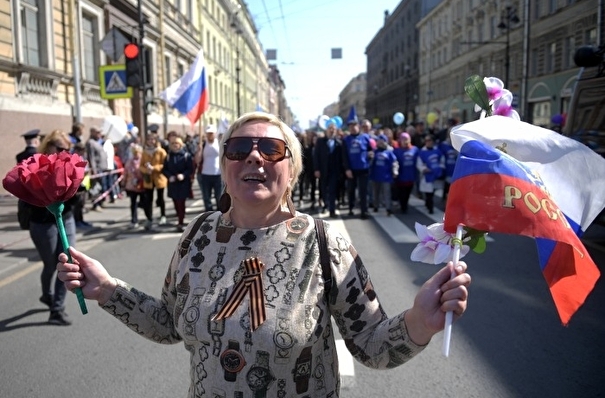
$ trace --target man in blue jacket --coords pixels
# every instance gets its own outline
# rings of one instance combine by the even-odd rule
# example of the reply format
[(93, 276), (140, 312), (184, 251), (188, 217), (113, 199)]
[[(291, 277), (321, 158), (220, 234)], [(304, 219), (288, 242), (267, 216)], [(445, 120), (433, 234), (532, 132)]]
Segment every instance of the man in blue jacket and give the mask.
[[(356, 201), (356, 191), (358, 191), (358, 197), (361, 210), (361, 219), (368, 219), (368, 206), (367, 202), (370, 161), (373, 155), (371, 142), (372, 140), (368, 133), (360, 133), (357, 117), (348, 120), (349, 135), (345, 137), (344, 141), (348, 158), (349, 168), (345, 171), (346, 175), (349, 180), (348, 189), (349, 216), (354, 215), (353, 211)], [(364, 119), (364, 123), (371, 123)]]

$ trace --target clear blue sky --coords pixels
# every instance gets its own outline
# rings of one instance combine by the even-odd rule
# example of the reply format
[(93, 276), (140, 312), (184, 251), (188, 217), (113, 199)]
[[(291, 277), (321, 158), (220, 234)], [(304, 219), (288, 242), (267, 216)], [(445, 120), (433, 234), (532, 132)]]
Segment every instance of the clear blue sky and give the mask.
[[(383, 25), (385, 9), (392, 13), (400, 1), (396, 0), (248, 0), (247, 5), (258, 30), (258, 37), (264, 49), (277, 49), (277, 60), (269, 63), (275, 63), (278, 67), (286, 87), (285, 95), (292, 110), (303, 128), (308, 128), (309, 119), (317, 119), (327, 105), (338, 100), (339, 93), (351, 79), (366, 70), (365, 48)], [(331, 59), (331, 48), (342, 48), (342, 59)]]

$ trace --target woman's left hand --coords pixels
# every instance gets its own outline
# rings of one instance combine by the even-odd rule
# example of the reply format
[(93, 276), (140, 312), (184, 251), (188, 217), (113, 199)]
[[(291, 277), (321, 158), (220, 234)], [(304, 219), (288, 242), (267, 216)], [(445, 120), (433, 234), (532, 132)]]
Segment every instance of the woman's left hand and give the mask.
[(453, 262), (450, 262), (440, 270), (423, 285), (415, 298), (413, 307), (406, 312), (405, 318), (410, 336), (415, 343), (421, 345), (428, 343), (433, 335), (444, 329), (446, 312), (453, 311), (455, 319), (459, 318), (467, 309), (468, 287), (471, 282), (471, 276), (466, 272), (467, 266), (465, 262), (459, 261), (455, 269), (455, 275), (452, 279)]

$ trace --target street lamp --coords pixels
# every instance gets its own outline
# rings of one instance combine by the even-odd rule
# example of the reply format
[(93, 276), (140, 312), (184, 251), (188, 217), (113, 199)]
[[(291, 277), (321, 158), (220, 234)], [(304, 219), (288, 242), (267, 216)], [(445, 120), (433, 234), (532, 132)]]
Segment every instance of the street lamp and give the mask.
[(505, 62), (505, 87), (509, 87), (510, 60), (510, 35), (511, 25), (521, 22), (516, 14), (516, 9), (508, 5), (505, 9), (505, 14), (501, 18), (501, 22), (496, 26), (500, 29), (506, 29), (506, 39)]
[(237, 36), (236, 39), (236, 81), (235, 79), (236, 87), (236, 99), (237, 117), (241, 116), (241, 98), (240, 87), (242, 82), (241, 79), (241, 73), (240, 46), (240, 39), (243, 34), (243, 31), (241, 27), (241, 23), (239, 20), (238, 14), (240, 6), (238, 5), (237, 11), (233, 14), (232, 19), (230, 26), (234, 29)]

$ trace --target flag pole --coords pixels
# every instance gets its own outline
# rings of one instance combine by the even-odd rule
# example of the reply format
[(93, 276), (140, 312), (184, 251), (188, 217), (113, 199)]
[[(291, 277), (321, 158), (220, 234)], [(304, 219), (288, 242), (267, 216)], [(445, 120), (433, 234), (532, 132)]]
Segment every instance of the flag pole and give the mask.
[[(459, 262), (460, 256), (460, 252), (462, 245), (462, 236), (464, 228), (462, 224), (459, 224), (456, 231), (456, 236), (453, 240), (454, 247), (452, 260), (454, 267), (451, 273), (451, 278), (454, 278), (456, 275), (455, 268)], [(445, 357), (449, 356), (450, 345), (452, 325), (453, 321), (453, 311), (448, 311), (446, 314), (444, 332), (443, 344), (442, 348), (442, 352)]]

